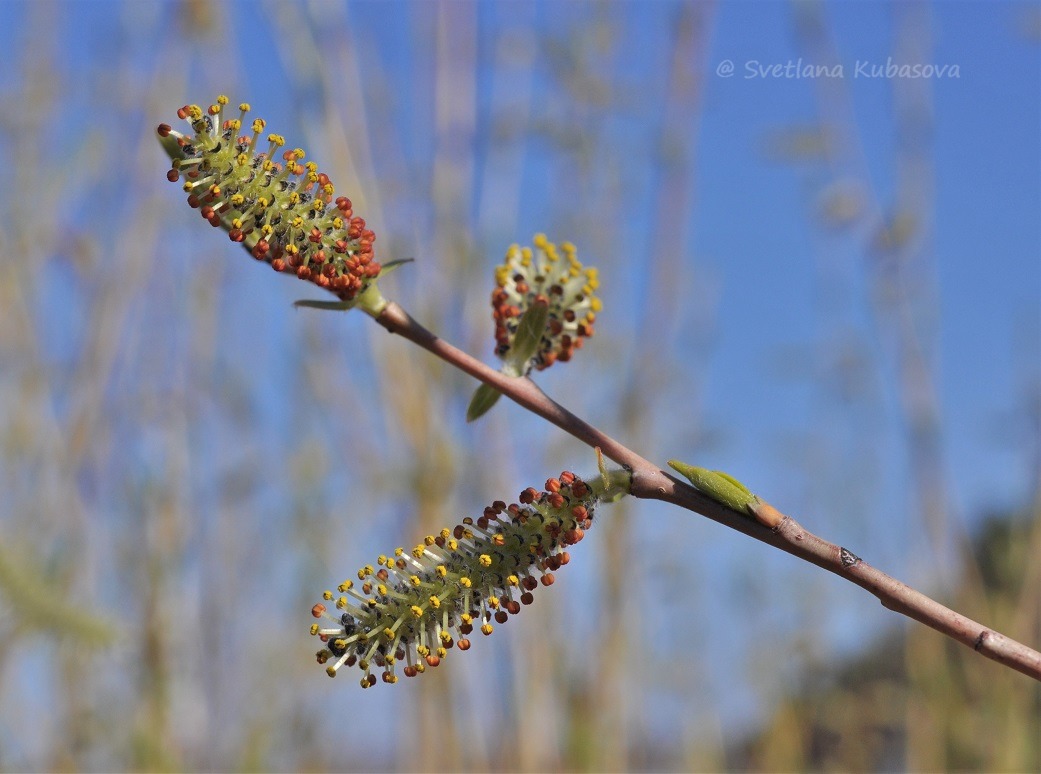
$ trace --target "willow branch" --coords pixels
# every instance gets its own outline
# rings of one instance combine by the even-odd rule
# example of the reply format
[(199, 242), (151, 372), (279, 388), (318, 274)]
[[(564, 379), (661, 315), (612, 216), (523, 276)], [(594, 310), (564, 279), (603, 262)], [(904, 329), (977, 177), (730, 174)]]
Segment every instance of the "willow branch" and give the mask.
[(926, 625), (967, 646), (986, 657), (1041, 681), (1041, 653), (958, 613), (866, 563), (853, 552), (812, 534), (796, 521), (763, 502), (756, 509), (756, 520), (726, 507), (668, 473), (552, 400), (531, 379), (506, 376), (433, 334), (415, 320), (399, 305), (390, 301), (375, 318), (389, 332), (401, 335), (457, 368), (496, 389), (522, 407), (543, 418), (628, 469), (632, 475), (631, 494), (637, 498), (662, 500), (699, 514), (842, 577), (875, 595), (883, 606)]

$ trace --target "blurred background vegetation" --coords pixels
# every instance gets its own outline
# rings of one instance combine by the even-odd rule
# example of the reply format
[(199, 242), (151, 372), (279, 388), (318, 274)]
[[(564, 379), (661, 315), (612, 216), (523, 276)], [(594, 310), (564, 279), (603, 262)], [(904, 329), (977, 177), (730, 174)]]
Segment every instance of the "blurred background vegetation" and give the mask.
[[(420, 679), (362, 692), (349, 675), (330, 681), (314, 662), (309, 610), (322, 592), (377, 556), (561, 471), (592, 472), (592, 452), (509, 404), (470, 427), (462, 420), (474, 383), (357, 316), (292, 310), (291, 301), (317, 292), (261, 269), (185, 206), (152, 133), (182, 105), (228, 93), (317, 160), (375, 229), (380, 258), (416, 257), (383, 287), (429, 327), (479, 356), (491, 357), (491, 270), (509, 244), (539, 231), (577, 243), (582, 260), (601, 269), (605, 307), (595, 336), (574, 360), (539, 377), (552, 396), (652, 459), (675, 457), (731, 471), (809, 527), (1016, 639), (1041, 644), (1040, 395), (1038, 345), (1038, 16), (1035, 5), (600, 3), (6, 2), (0, 4), (8, 30), (19, 30), (0, 64), (0, 183), (0, 765), (9, 770), (1039, 770), (1040, 693), (1033, 683), (886, 611), (859, 590), (689, 514), (632, 501), (609, 508), (557, 581), (522, 617)], [(726, 83), (713, 70), (722, 57), (850, 63), (850, 30), (869, 41), (872, 59), (961, 62), (966, 81)], [(964, 273), (949, 251), (978, 237), (996, 249)], [(999, 86), (972, 80), (973, 67), (998, 55), (1008, 72)], [(997, 155), (975, 164), (976, 141)], [(1008, 218), (972, 217), (987, 205)]]

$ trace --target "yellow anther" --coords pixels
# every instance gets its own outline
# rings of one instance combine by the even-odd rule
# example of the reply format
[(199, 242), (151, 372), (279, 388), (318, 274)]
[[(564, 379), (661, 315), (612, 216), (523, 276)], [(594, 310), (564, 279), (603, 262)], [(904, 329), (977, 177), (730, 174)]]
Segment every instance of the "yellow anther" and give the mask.
[(511, 575), (507, 577), (507, 584), (515, 587), (519, 585), (519, 577), (515, 575)]
[(413, 575), (409, 577), (409, 581), (413, 587), (417, 587), (421, 585), (421, 580), (418, 575)]
[(315, 623), (310, 626), (310, 633), (312, 636), (317, 635), (317, 634), (319, 630), (319, 624)]
[(435, 569), (436, 574), (440, 577), (446, 577), (447, 573), (447, 568), (443, 565), (438, 565)]
[(498, 609), (500, 605), (500, 601), (498, 597), (493, 595), (489, 596), (487, 601), (489, 606), (493, 609)]
[(409, 608), (415, 618), (421, 618), (423, 615), (423, 609), (418, 606), (413, 605)]
[(489, 635), (493, 632), (494, 628), (490, 623), (485, 623), (480, 627), (480, 631), (485, 635)]
[(252, 123), (252, 129), (255, 134), (258, 134), (263, 131), (264, 127), (266, 126), (266, 122), (260, 118), (256, 118)]
[(334, 595), (331, 591), (327, 590), (325, 590), (322, 595), (324, 600), (328, 601), (332, 600)]
[(492, 557), (486, 554), (479, 555), (479, 562), (482, 567), (489, 567), (492, 563)]
[(343, 596), (337, 598), (335, 605), (339, 609), (345, 609), (348, 603), (347, 597)]
[(429, 599), (430, 606), (434, 609), (439, 609), (441, 602), (439, 598), (435, 596), (431, 596)]
[(223, 106), (229, 104), (229, 98), (224, 94), (218, 96), (216, 100), (217, 104)]

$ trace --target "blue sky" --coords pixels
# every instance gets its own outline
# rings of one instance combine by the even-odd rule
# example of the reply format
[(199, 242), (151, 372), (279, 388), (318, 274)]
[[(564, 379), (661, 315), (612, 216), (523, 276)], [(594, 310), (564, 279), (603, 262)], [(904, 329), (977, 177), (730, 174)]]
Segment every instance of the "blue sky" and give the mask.
[[(1016, 32), (1026, 6), (1005, 4), (942, 3), (932, 8), (933, 51), (928, 61), (959, 66), (960, 78), (930, 82), (935, 182), (933, 262), (938, 295), (938, 364), (952, 481), (963, 508), (982, 507), (994, 496), (1014, 502), (1026, 495), (1033, 478), (1022, 466), (1012, 471), (987, 429), (1022, 389), (1037, 353), (1041, 233), (1037, 216), (1041, 209), (1037, 43)], [(790, 167), (766, 164), (754, 151), (768, 131), (789, 122), (801, 125), (813, 120), (813, 80), (759, 79), (741, 82), (737, 76), (729, 80), (709, 78), (703, 148), (702, 186), (701, 213), (702, 250), (725, 263), (731, 280), (724, 293), (740, 290), (766, 302), (765, 314), (783, 315), (784, 326), (757, 326), (745, 334), (765, 349), (811, 333), (812, 317), (798, 314), (812, 303), (806, 260), (814, 249), (806, 227), (805, 202), (795, 195), (805, 178)], [(848, 75), (843, 81), (863, 144), (863, 162), (883, 210), (892, 200), (898, 177), (893, 158), (896, 143), (891, 81), (847, 79), (857, 60), (885, 63), (893, 48), (892, 5), (862, 3), (829, 6), (839, 60)], [(778, 63), (813, 59), (792, 45), (790, 35), (778, 34), (785, 26), (786, 6), (723, 5), (710, 59)], [(741, 336), (744, 330), (735, 323), (723, 335)], [(795, 291), (795, 299), (772, 292), (779, 287)], [(722, 357), (743, 347), (721, 345)]]

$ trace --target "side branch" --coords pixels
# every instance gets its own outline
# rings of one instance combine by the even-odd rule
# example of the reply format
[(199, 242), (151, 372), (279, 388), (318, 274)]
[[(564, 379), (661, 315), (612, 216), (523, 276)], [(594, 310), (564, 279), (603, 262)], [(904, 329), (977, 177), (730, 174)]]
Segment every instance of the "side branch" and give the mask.
[(603, 432), (590, 425), (548, 397), (536, 384), (526, 377), (511, 377), (503, 374), (438, 337), (416, 321), (397, 303), (389, 302), (375, 318), (378, 323), (392, 333), (398, 334), (421, 346), (452, 365), (497, 390), (518, 404), (559, 427), (591, 447), (600, 447), (604, 455), (618, 464), (634, 470), (646, 466), (660, 472), (655, 466)]
[(680, 484), (662, 496), (648, 495), (693, 511), (743, 532), (754, 538), (820, 567), (865, 589), (877, 597), (883, 606), (920, 622), (975, 650), (986, 657), (1041, 681), (1041, 653), (983, 625), (949, 608), (865, 562), (852, 551), (823, 539), (807, 530), (793, 518), (779, 513), (763, 502), (757, 510), (771, 512), (770, 522), (777, 525), (771, 528), (741, 516), (713, 500), (706, 503), (704, 497), (693, 488)]
[(831, 572), (871, 592), (887, 608), (916, 620), (972, 648), (984, 656), (1041, 681), (1041, 653), (967, 618), (869, 565), (849, 550), (829, 542), (807, 531), (793, 519), (762, 503), (756, 520), (725, 507), (693, 487), (675, 478), (641, 456), (556, 403), (529, 379), (506, 376), (440, 338), (418, 323), (396, 303), (390, 301), (374, 318), (388, 331), (402, 336), (498, 391), (531, 412), (547, 420), (591, 447), (599, 447), (605, 456), (632, 472), (631, 494), (636, 498), (662, 500), (699, 514)]

